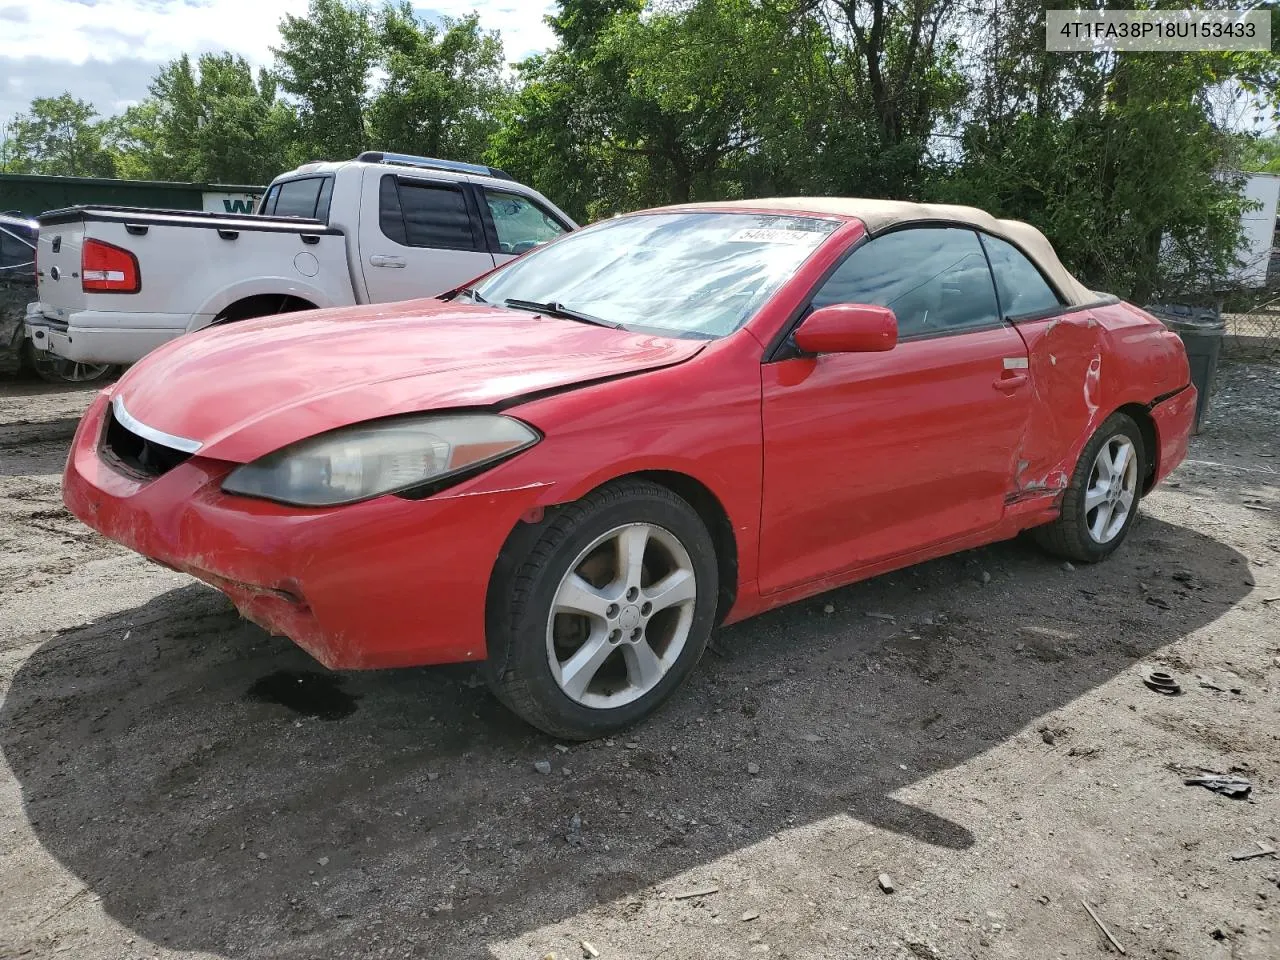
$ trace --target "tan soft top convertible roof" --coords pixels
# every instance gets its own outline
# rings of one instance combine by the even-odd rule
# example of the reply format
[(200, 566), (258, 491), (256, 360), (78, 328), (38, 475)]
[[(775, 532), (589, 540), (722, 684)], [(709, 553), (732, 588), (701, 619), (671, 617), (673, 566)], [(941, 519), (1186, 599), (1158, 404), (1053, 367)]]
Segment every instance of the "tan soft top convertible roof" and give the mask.
[(734, 208), (782, 210), (857, 218), (864, 223), (869, 233), (875, 235), (900, 224), (936, 221), (965, 224), (1010, 241), (1031, 257), (1072, 306), (1081, 306), (1097, 302), (1100, 298), (1072, 276), (1061, 263), (1047, 238), (1032, 225), (1019, 221), (998, 219), (974, 207), (857, 198), (821, 197), (797, 197), (715, 202), (681, 205), (680, 208)]

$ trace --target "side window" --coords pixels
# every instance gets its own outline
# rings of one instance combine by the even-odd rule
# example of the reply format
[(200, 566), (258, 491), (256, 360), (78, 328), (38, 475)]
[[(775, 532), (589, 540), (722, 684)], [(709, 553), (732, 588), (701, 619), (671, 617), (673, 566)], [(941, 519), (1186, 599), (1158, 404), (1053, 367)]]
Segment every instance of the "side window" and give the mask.
[(323, 177), (316, 206), (315, 218), (327, 223), (334, 182), (334, 177)]
[(994, 276), (1000, 303), (1005, 317), (1016, 318), (1060, 308), (1063, 304), (1038, 269), (1024, 254), (1011, 244), (999, 238), (983, 235), (982, 242), (986, 249)]
[(401, 245), (442, 249), (475, 250), (476, 244), (465, 196), (461, 189), (442, 184), (418, 182), (389, 175), (383, 177), (380, 184), (380, 227), (385, 236)]
[(323, 184), (327, 178), (314, 177), (284, 182), (279, 185), (279, 193), (276, 199), (273, 211), (274, 215), (285, 217), (315, 218), (316, 214), (317, 202)]
[(258, 214), (266, 216), (274, 215), (274, 211), (279, 195), (280, 188), (278, 185), (270, 188), (266, 194), (262, 202)]
[(530, 199), (516, 194), (495, 191), (486, 189), (484, 195), (496, 232), (500, 250), (504, 253), (520, 254), (537, 245), (555, 239), (567, 229)]
[(887, 306), (896, 311), (901, 339), (932, 336), (967, 329), (979, 329), (998, 325), (1000, 320), (991, 273), (976, 233), (962, 228), (912, 228), (879, 236), (854, 251), (818, 291), (811, 302), (815, 308), (835, 303), (857, 303)]

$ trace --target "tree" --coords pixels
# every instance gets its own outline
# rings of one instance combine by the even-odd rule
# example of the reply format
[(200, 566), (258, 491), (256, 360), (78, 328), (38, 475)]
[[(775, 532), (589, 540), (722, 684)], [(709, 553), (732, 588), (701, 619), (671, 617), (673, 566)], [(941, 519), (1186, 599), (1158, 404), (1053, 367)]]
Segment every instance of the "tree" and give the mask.
[(1268, 136), (1250, 137), (1240, 146), (1239, 165), (1241, 170), (1248, 172), (1280, 173), (1280, 135), (1272, 134)]
[(370, 135), (367, 114), (370, 103), (370, 76), (378, 60), (378, 45), (370, 8), (362, 3), (348, 4), (338, 0), (312, 0), (306, 17), (286, 15), (280, 26), (281, 46), (273, 48), (280, 85), (297, 103), (299, 119), (298, 146), (312, 159), (348, 159), (369, 147)]
[(67, 91), (59, 97), (34, 98), (27, 113), (17, 115), (9, 126), (9, 149), (13, 157), (6, 164), (11, 171), (64, 176), (92, 176), (109, 177), (115, 174), (115, 159), (103, 141), (109, 126), (103, 122), (92, 104), (75, 98)]
[(387, 5), (377, 17), (377, 39), (384, 78), (368, 109), (369, 140), (380, 149), (478, 162), (497, 126), (496, 117), (510, 91), (503, 77), (504, 62), (501, 41), (495, 33), (482, 31), (474, 14), (459, 20), (445, 19), (442, 28), (418, 19), (408, 2), (398, 7)]
[(577, 216), (592, 216), (648, 204), (737, 195), (771, 181), (771, 139), (792, 136), (809, 90), (803, 61), (809, 54), (788, 20), (774, 9), (748, 0), (706, 0), (643, 11), (640, 2), (581, 0), (562, 3), (559, 15), (549, 19), (562, 41), (559, 48), (519, 65), (521, 83), (493, 143), (493, 161), (552, 190)]
[(255, 76), (245, 58), (226, 53), (201, 55), (194, 66), (186, 54), (161, 68), (152, 82), (150, 98), (126, 111), (113, 125), (113, 141), (120, 154), (120, 171), (131, 177), (208, 182), (265, 183), (292, 164), (295, 118), (292, 108), (277, 98), (275, 80), (263, 70)]

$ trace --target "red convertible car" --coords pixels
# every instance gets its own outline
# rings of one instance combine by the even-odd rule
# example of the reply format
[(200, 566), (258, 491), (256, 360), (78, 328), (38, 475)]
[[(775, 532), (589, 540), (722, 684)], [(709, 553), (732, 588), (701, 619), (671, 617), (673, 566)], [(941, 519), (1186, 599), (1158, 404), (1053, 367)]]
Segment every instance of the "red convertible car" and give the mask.
[(1142, 496), (1184, 459), (1196, 401), (1181, 341), (1148, 313), (1077, 283), (1036, 229), (968, 208), (853, 199), (804, 198), (678, 206), (617, 217), (556, 240), (439, 299), (302, 313), (209, 329), (159, 348), (98, 396), (80, 423), (66, 469), (63, 499), (77, 517), (109, 538), (223, 590), (245, 616), (338, 670), (481, 660), (494, 693), (529, 723), (562, 738), (592, 738), (637, 721), (670, 695), (697, 664), (713, 628), (865, 577), (1032, 530), (1052, 552), (1084, 563), (1104, 559), (1124, 540)]

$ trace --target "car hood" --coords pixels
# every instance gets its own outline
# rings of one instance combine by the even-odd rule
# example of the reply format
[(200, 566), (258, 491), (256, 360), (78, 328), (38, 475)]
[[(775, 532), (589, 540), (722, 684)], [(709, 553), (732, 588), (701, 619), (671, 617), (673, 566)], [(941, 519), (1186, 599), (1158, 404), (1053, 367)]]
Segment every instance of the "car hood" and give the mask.
[(348, 424), (410, 412), (482, 407), (577, 384), (683, 363), (700, 351), (706, 342), (645, 335), (500, 308), (421, 300), (363, 308), (308, 311), (214, 328), (180, 338), (159, 348), (125, 374), (114, 390), (133, 419), (150, 428), (200, 443), (199, 455), (244, 463), (301, 439)]

